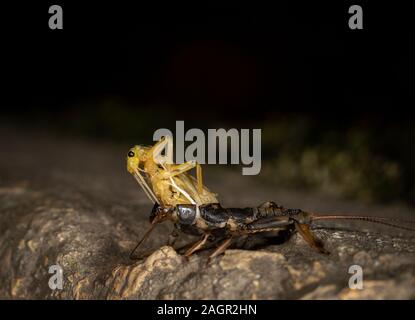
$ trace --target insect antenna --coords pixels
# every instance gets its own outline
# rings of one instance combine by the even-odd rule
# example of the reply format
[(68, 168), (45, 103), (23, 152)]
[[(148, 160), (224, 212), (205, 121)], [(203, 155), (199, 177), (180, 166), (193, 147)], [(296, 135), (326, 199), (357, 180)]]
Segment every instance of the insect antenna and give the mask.
[(415, 231), (415, 228), (407, 226), (403, 226), (402, 224), (415, 224), (415, 221), (411, 221), (398, 219), (379, 217), (365, 216), (343, 215), (311, 215), (311, 221), (313, 222), (319, 220), (357, 220), (364, 221), (381, 224), (392, 227), (410, 231)]

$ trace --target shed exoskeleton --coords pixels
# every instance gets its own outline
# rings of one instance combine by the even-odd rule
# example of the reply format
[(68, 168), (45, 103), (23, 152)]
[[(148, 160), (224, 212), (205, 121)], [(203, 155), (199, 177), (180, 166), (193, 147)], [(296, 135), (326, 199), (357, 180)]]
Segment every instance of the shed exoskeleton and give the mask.
[[(189, 161), (181, 164), (165, 163), (161, 162), (157, 158), (165, 148), (172, 144), (171, 137), (168, 136), (163, 138), (153, 146), (142, 146), (138, 145), (131, 148), (127, 154), (127, 169), (129, 173), (133, 175), (151, 201), (162, 206), (174, 206), (178, 204), (197, 204), (199, 205), (218, 202), (217, 195), (209, 190), (203, 183), (202, 176), (202, 167), (195, 161)], [(196, 169), (196, 179), (188, 173), (191, 169)]]

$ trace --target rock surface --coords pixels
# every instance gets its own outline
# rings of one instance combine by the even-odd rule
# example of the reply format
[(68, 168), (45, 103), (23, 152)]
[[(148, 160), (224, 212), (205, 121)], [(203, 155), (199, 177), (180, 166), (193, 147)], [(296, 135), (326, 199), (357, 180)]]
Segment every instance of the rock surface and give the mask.
[[(128, 259), (129, 253), (148, 226), (148, 215), (152, 207), (139, 187), (125, 170), (124, 161), (127, 146), (103, 145), (95, 142), (69, 141), (60, 138), (11, 132), (3, 130), (0, 135), (2, 153), (0, 163), (0, 298), (11, 299), (21, 298), (94, 299), (415, 299), (415, 241), (414, 234), (363, 224), (330, 224), (329, 228), (315, 227), (315, 233), (325, 244), (331, 255), (322, 255), (310, 249), (298, 235), (293, 235), (290, 240), (282, 244), (273, 243), (250, 250), (239, 247), (227, 250), (225, 254), (206, 264), (207, 250), (196, 254), (187, 261), (172, 248), (165, 245), (170, 226), (162, 225), (157, 227), (148, 242), (148, 248), (156, 249), (147, 259), (134, 262)], [(261, 177), (242, 177), (239, 170), (228, 170), (207, 167), (204, 172), (207, 186), (219, 193), (225, 206), (257, 205), (270, 199), (286, 206), (318, 212), (345, 212), (383, 216), (411, 217), (412, 209), (404, 206), (371, 206), (322, 198), (317, 195), (283, 191), (276, 186), (261, 184)], [(363, 290), (349, 290), (350, 265), (360, 265), (363, 271)], [(51, 265), (61, 265), (63, 273), (63, 288), (52, 290), (48, 285), (53, 273), (48, 272)]]

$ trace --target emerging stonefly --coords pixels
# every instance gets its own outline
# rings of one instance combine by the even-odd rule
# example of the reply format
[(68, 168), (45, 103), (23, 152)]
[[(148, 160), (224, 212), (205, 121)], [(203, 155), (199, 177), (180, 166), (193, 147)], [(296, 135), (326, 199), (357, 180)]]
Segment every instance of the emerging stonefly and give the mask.
[[(277, 234), (281, 233), (291, 234), (297, 231), (309, 245), (320, 253), (328, 253), (323, 244), (315, 238), (310, 229), (315, 221), (328, 220), (358, 220), (376, 223), (411, 231), (415, 231), (415, 227), (407, 226), (415, 223), (411, 221), (370, 216), (342, 215), (337, 214), (324, 215), (307, 212), (299, 209), (287, 209), (273, 202), (267, 202), (257, 207), (239, 208), (225, 208), (221, 206), (216, 195), (203, 185), (201, 166), (195, 160), (179, 164), (172, 163), (172, 137), (166, 136), (159, 141), (153, 146), (135, 146), (128, 151), (127, 158), (127, 171), (133, 175), (148, 197), (154, 204), (150, 217), (150, 227), (130, 254), (130, 259), (137, 259), (143, 256), (135, 255), (136, 250), (149, 236), (156, 225), (164, 221), (172, 221), (175, 227), (173, 232), (169, 237), (168, 245), (174, 245), (176, 239), (180, 232), (200, 237), (197, 241), (177, 250), (184, 251), (184, 257), (189, 257), (195, 252), (204, 248), (208, 242), (217, 245), (209, 256), (208, 261), (224, 252), (233, 242), (236, 238), (271, 232)], [(191, 169), (196, 169), (196, 178), (189, 174)], [(161, 155), (164, 150), (166, 155)]]

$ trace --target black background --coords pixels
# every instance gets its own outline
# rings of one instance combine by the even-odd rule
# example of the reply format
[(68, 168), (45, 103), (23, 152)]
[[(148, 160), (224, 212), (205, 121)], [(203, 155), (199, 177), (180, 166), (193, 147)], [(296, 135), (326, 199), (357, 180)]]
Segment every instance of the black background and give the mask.
[[(355, 319), (358, 315), (365, 318), (386, 316), (393, 317), (397, 311), (404, 312), (413, 306), (413, 301), (291, 301), (270, 301), (253, 301), (227, 300), (227, 304), (257, 305), (257, 315), (207, 315), (193, 314), (186, 319), (215, 319), (219, 318), (240, 319), (269, 319), (271, 314), (276, 313), (281, 317), (318, 317), (322, 319), (331, 319), (341, 315), (345, 318)], [(171, 319), (172, 315), (162, 316), (157, 315), (158, 307), (164, 307), (165, 303), (168, 307), (183, 306), (201, 309), (202, 304), (217, 306), (225, 304), (223, 301), (208, 301), (210, 302), (192, 300), (184, 301), (125, 301), (100, 301), (1, 301), (2, 310), (9, 308), (14, 314), (35, 313), (43, 316), (47, 312), (58, 315), (63, 312), (70, 316), (77, 316), (82, 313), (91, 316), (103, 316), (126, 317), (162, 319)], [(177, 319), (185, 318), (176, 315)]]
[[(280, 2), (272, 4), (243, 3), (236, 5), (217, 5), (181, 3), (116, 2), (112, 3), (57, 1), (52, 3), (24, 2), (2, 9), (5, 24), (3, 41), (6, 93), (12, 93), (12, 98), (6, 106), (9, 111), (23, 113), (25, 108), (46, 108), (48, 112), (70, 108), (72, 104), (82, 100), (112, 95), (121, 96), (136, 105), (159, 103), (162, 107), (173, 109), (178, 118), (193, 116), (250, 120), (254, 118), (262, 119), (268, 116), (268, 112), (307, 112), (313, 114), (333, 113), (335, 118), (355, 117), (370, 112), (370, 116), (404, 119), (409, 107), (413, 107), (414, 89), (413, 71), (414, 61), (414, 6), (411, 2), (403, 3), (362, 2), (364, 13), (364, 30), (349, 30), (348, 25), (348, 6), (357, 3), (303, 2)], [(62, 4), (64, 15), (64, 30), (48, 30), (48, 7), (52, 4)]]
[[(352, 153), (353, 166), (349, 170), (361, 170), (365, 189), (379, 190), (377, 198), (382, 200), (401, 199), (415, 201), (415, 135), (413, 111), (415, 104), (414, 62), (415, 52), (415, 5), (412, 0), (389, 3), (381, 1), (327, 1), (243, 2), (223, 4), (184, 2), (152, 2), (136, 1), (98, 2), (86, 1), (20, 2), (13, 4), (2, 4), (2, 90), (0, 124), (17, 129), (30, 127), (54, 135), (64, 134), (126, 143), (151, 143), (152, 132), (161, 127), (174, 128), (176, 120), (185, 120), (185, 128), (263, 128), (263, 159), (274, 159), (281, 154), (299, 158), (308, 147), (329, 160), (340, 152)], [(363, 9), (363, 30), (352, 30), (348, 28), (349, 6), (359, 4)], [(48, 9), (54, 3), (63, 7), (63, 30), (50, 30)], [(396, 163), (401, 173), (396, 180), (383, 182), (383, 163)], [(356, 147), (349, 141), (356, 128), (363, 143)], [(335, 167), (335, 176), (348, 175)], [(299, 177), (296, 185), (304, 185), (305, 177)], [(371, 169), (371, 162), (379, 160), (378, 165)], [(304, 120), (308, 126), (303, 130)]]

